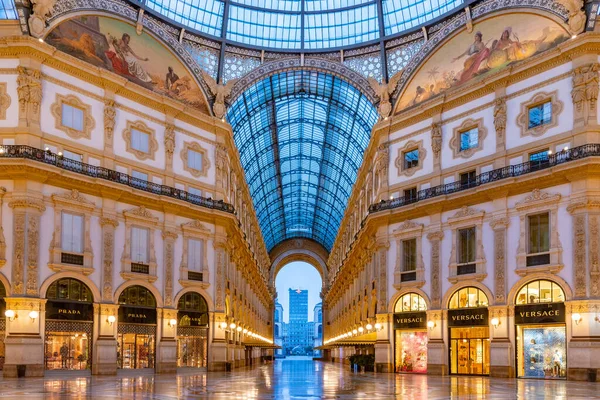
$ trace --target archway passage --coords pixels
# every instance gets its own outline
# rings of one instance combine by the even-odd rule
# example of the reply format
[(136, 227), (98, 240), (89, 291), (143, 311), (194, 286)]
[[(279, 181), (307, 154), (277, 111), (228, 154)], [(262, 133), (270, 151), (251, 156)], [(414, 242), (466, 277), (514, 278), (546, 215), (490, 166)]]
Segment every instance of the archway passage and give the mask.
[(261, 230), (268, 252), (287, 238), (307, 238), (315, 241), (328, 251), (332, 248), (349, 197), (370, 138), (371, 129), (378, 119), (376, 110), (366, 96), (345, 80), (325, 73), (305, 70), (294, 70), (272, 75), (254, 84), (232, 103), (228, 113), (228, 120), (232, 127)]
[(322, 285), (318, 271), (313, 267), (305, 262), (297, 261), (288, 264), (281, 268), (274, 280), (278, 295), (275, 306), (274, 325), (274, 331), (275, 343), (283, 348), (275, 354), (282, 356), (311, 356), (320, 354), (314, 352), (315, 348), (322, 345), (322, 326), (323, 320), (320, 294)]

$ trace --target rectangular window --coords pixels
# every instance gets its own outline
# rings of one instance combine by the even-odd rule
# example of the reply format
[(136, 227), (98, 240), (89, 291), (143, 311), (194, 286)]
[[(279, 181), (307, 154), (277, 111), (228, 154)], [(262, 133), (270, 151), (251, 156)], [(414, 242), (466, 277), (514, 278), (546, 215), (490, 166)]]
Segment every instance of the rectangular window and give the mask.
[(195, 170), (202, 171), (202, 154), (196, 151), (188, 149), (188, 160), (187, 158), (188, 167)]
[(83, 157), (81, 154), (69, 151), (70, 150), (63, 150), (63, 157), (67, 159), (73, 160), (81, 162), (83, 158)]
[(460, 152), (467, 150), (478, 147), (478, 141), (479, 139), (478, 128), (476, 127), (469, 130), (460, 133)]
[(202, 191), (199, 189), (192, 187), (188, 187), (188, 193), (195, 196), (200, 196), (202, 195)]
[(549, 155), (548, 150), (543, 150), (534, 153), (530, 153), (529, 156), (529, 161), (534, 162), (541, 162), (548, 161)]
[(475, 185), (476, 181), (476, 171), (474, 170), (472, 171), (471, 171), (460, 174), (460, 182), (461, 186), (465, 187), (471, 187)]
[(529, 216), (528, 215), (529, 236), (529, 254), (535, 254), (549, 252), (550, 246), (550, 236), (549, 213), (543, 213)]
[(62, 233), (61, 244), (62, 250), (66, 252), (83, 253), (83, 242), (84, 220), (82, 215), (71, 214), (64, 212), (62, 214), (62, 220), (61, 235)]
[(404, 190), (404, 195), (405, 201), (413, 201), (417, 199), (417, 188), (415, 187), (407, 189)]
[(403, 272), (412, 271), (416, 271), (416, 239), (410, 239), (402, 241), (403, 262), (402, 269)]
[(471, 226), (470, 228), (460, 229), (458, 231), (458, 263), (463, 264), (474, 263), (476, 258), (476, 228)]
[(405, 169), (409, 169), (415, 167), (417, 167), (419, 163), (419, 153), (418, 149), (413, 149), (415, 150), (408, 151), (403, 153), (404, 170)]
[(140, 131), (136, 129), (132, 128), (131, 131), (131, 147), (135, 150), (140, 151), (145, 153), (149, 153), (149, 146), (150, 134)]
[(69, 128), (74, 129), (78, 131), (83, 131), (84, 127), (84, 112), (81, 108), (74, 107), (68, 104), (62, 103), (61, 113), (62, 125)]
[(188, 239), (188, 269), (195, 271), (202, 271), (204, 244), (203, 240), (193, 239)]
[(149, 230), (144, 228), (132, 227), (131, 230), (131, 261), (135, 263), (148, 264)]
[(132, 170), (131, 176), (134, 178), (144, 181), (148, 181), (148, 174), (134, 170)]
[(530, 129), (543, 125), (550, 123), (552, 119), (552, 101), (548, 101), (543, 103), (530, 107), (528, 111), (529, 121), (528, 125), (528, 129)]

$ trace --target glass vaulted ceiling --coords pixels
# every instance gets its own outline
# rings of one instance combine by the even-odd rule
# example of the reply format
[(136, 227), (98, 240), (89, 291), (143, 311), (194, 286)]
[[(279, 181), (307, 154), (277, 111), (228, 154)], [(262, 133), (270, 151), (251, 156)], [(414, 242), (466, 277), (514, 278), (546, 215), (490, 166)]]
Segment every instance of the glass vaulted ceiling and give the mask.
[(274, 75), (251, 86), (233, 103), (228, 112), (228, 120), (232, 127), (261, 230), (269, 251), (284, 239), (299, 237), (309, 238), (321, 243), (329, 252), (336, 237), (365, 149), (368, 144), (372, 127), (379, 119), (376, 110), (364, 95), (345, 81), (323, 73), (297, 70)]
[(214, 37), (260, 48), (295, 50), (313, 50), (337, 48), (376, 42), (383, 38), (406, 31), (438, 17), (463, 5), (463, 0), (222, 0), (145, 0), (145, 6), (184, 26)]

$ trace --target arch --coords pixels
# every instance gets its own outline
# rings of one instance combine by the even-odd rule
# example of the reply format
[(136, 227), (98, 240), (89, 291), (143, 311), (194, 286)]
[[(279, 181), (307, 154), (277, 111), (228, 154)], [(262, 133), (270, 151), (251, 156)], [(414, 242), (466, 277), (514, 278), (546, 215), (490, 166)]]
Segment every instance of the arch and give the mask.
[(145, 281), (138, 279), (133, 280), (125, 281), (116, 289), (114, 296), (114, 300), (115, 304), (119, 304), (118, 301), (120, 296), (123, 291), (129, 287), (134, 286), (142, 286), (149, 290), (153, 294), (156, 301), (156, 307), (160, 308), (164, 307), (163, 299), (160, 293), (157, 288)]
[(98, 303), (101, 301), (101, 295), (99, 290), (96, 286), (93, 281), (86, 276), (72, 272), (60, 272), (54, 274), (47, 278), (42, 284), (40, 288), (40, 297), (45, 298), (47, 297), (47, 291), (51, 284), (60, 279), (67, 278), (75, 279), (80, 281), (86, 285), (90, 290), (92, 294), (93, 298), (93, 302)]
[[(110, 18), (132, 26), (135, 30), (139, 12), (132, 7), (126, 6), (116, 1), (108, 0), (103, 5), (94, 0), (83, 0), (73, 4), (57, 4), (54, 8), (51, 16), (47, 20), (47, 25), (40, 34), (39, 38), (45, 38), (62, 23), (78, 17), (91, 16)], [(200, 89), (204, 106), (208, 115), (214, 115), (211, 105), (210, 89), (203, 76), (203, 71), (191, 55), (184, 47), (169, 31), (169, 26), (160, 20), (145, 18), (143, 32), (147, 33), (151, 38), (161, 45), (178, 61), (193, 78)], [(118, 10), (120, 13), (105, 11), (100, 10)], [(108, 7), (106, 3), (111, 3)]]
[(461, 282), (455, 284), (447, 290), (442, 300), (442, 304), (444, 309), (448, 309), (450, 300), (453, 294), (454, 294), (459, 290), (463, 288), (470, 287), (474, 287), (484, 292), (488, 299), (488, 306), (492, 306), (494, 297), (490, 289), (485, 285), (480, 282), (472, 280)]
[[(459, 13), (443, 22), (441, 28), (424, 43), (416, 54), (398, 74), (401, 74), (391, 96), (393, 103), (393, 114), (400, 112), (400, 99), (404, 96), (413, 80), (435, 53), (467, 29), (467, 20), (466, 13)], [(514, 2), (505, 2), (499, 3), (493, 7), (489, 7), (488, 2), (483, 3), (471, 9), (471, 18), (474, 25), (479, 24), (491, 18), (508, 14), (533, 14), (550, 19), (568, 31), (566, 22), (569, 18), (566, 8), (556, 6), (551, 2), (537, 4), (533, 7), (515, 6)], [(468, 34), (474, 35), (474, 32)]]
[(5, 274), (0, 273), (0, 282), (4, 287), (6, 293), (6, 297), (8, 297), (12, 294), (10, 282), (8, 280), (4, 275)]
[(304, 57), (304, 65), (300, 58), (290, 58), (283, 60), (276, 60), (264, 63), (239, 79), (232, 88), (228, 103), (231, 104), (248, 88), (254, 84), (264, 79), (282, 72), (296, 71), (303, 70), (313, 72), (321, 72), (338, 77), (355, 87), (366, 96), (369, 101), (374, 105), (379, 102), (378, 95), (370, 84), (367, 78), (351, 69), (338, 62), (322, 58), (317, 55)]
[(209, 312), (214, 312), (214, 304), (212, 299), (205, 289), (192, 287), (182, 288), (175, 296), (174, 304), (178, 304), (181, 297), (187, 293), (191, 292), (195, 292), (202, 296), (206, 302)]
[[(209, 310), (208, 307), (208, 303), (207, 303), (205, 298), (199, 293), (195, 291), (190, 291), (180, 297), (176, 304), (177, 304), (177, 309), (179, 310), (192, 311), (199, 311), (208, 314)], [(182, 307), (181, 308), (179, 303), (185, 303), (186, 299), (189, 296), (184, 296), (188, 294), (190, 295), (192, 299), (195, 297), (202, 303), (205, 309), (205, 311), (192, 309), (189, 309)]]
[(545, 280), (553, 282), (560, 286), (563, 291), (565, 297), (565, 301), (570, 301), (573, 297), (573, 293), (571, 288), (567, 282), (559, 276), (548, 273), (541, 272), (528, 275), (522, 278), (514, 284), (509, 292), (508, 297), (508, 305), (513, 307), (516, 303), (515, 301), (518, 293), (522, 287), (531, 282), (539, 280)]
[(394, 313), (396, 304), (403, 295), (410, 293), (416, 293), (424, 299), (427, 310), (431, 310), (431, 302), (428, 295), (422, 290), (418, 288), (405, 288), (395, 293), (390, 300), (388, 304), (388, 313)]
[(302, 261), (308, 263), (318, 271), (321, 276), (323, 288), (327, 281), (327, 264), (328, 253), (320, 244), (312, 240), (299, 238), (285, 240), (273, 248), (270, 253), (271, 262), (270, 277), (270, 282), (271, 286), (275, 287), (275, 279), (279, 271), (288, 264), (295, 261)]
[[(397, 298), (395, 303), (393, 312), (395, 313), (408, 312), (427, 311), (427, 304), (426, 300), (422, 296), (417, 293), (413, 291), (408, 291), (410, 292), (405, 293)], [(409, 310), (402, 310), (398, 311), (397, 309), (401, 302), (406, 296), (409, 303)], [(417, 302), (416, 309), (413, 309), (415, 299)], [(407, 302), (404, 302), (403, 306)]]

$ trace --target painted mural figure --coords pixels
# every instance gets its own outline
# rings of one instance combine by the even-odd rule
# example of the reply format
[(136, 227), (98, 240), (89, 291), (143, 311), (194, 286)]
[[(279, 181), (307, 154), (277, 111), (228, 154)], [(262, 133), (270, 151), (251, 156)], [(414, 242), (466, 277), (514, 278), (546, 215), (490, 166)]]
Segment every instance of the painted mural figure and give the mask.
[(125, 32), (120, 39), (116, 38), (109, 33), (107, 35), (107, 40), (115, 51), (109, 50), (105, 53), (112, 63), (113, 69), (117, 72), (124, 75), (128, 74), (138, 79), (142, 82), (148, 84), (152, 83), (152, 79), (140, 64), (139, 61), (150, 61), (147, 57), (144, 58), (137, 55), (130, 46), (131, 36)]
[(483, 34), (479, 31), (474, 34), (474, 42), (460, 55), (454, 58), (451, 62), (455, 62), (465, 56), (469, 56), (464, 62), (464, 68), (459, 74), (457, 81), (458, 84), (464, 83), (472, 78), (479, 70), (482, 65), (487, 59), (490, 54), (490, 49), (483, 42)]

